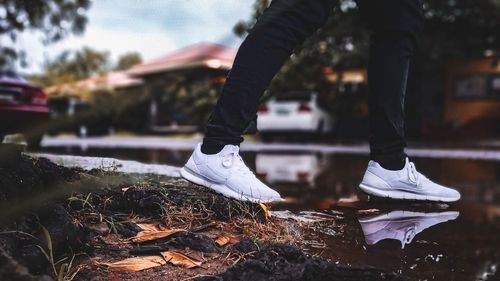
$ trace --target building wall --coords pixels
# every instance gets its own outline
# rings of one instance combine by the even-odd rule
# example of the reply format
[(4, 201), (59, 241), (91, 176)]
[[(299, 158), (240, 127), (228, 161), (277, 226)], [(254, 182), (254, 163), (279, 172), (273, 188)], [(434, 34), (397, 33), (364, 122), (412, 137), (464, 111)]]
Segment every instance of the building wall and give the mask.
[[(474, 86), (469, 87), (471, 96), (460, 96), (459, 92), (464, 92), (465, 87), (461, 87), (462, 90), (458, 89), (460, 86), (458, 81), (478, 75), (477, 78), (481, 80), (480, 76), (491, 77), (495, 77), (500, 80), (500, 64), (492, 59), (487, 58), (471, 61), (457, 62), (449, 64), (447, 79), (444, 122), (449, 125), (460, 127), (466, 126), (475, 122), (482, 122), (479, 120), (490, 120), (490, 122), (500, 121), (500, 95), (494, 96), (474, 96)], [(485, 82), (490, 84), (491, 80)], [(486, 85), (487, 88), (492, 85)], [(475, 84), (481, 84), (481, 82)]]

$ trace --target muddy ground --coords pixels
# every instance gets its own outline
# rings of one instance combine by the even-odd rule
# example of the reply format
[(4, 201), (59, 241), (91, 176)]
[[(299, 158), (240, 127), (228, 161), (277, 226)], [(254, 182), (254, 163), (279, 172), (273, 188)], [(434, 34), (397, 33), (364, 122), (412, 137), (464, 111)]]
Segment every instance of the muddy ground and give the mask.
[[(0, 167), (0, 280), (143, 280), (157, 278), (164, 280), (410, 280), (404, 276), (371, 268), (356, 268), (335, 264), (322, 258), (308, 255), (301, 248), (304, 233), (302, 225), (295, 221), (270, 217), (264, 206), (230, 200), (180, 179), (152, 176), (123, 174), (100, 170), (86, 171), (61, 167), (44, 158), (36, 159), (25, 156), (11, 155), (7, 161), (2, 160)], [(147, 259), (159, 259), (160, 264), (144, 270), (136, 271), (119, 267), (117, 263), (134, 257), (134, 265), (140, 264)], [(156, 239), (138, 239), (142, 234), (153, 235)]]

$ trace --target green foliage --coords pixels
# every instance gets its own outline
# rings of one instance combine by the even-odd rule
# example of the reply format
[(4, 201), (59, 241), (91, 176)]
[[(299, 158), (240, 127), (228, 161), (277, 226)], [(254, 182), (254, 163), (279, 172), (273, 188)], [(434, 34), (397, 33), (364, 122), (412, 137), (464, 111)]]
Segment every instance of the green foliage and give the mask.
[(0, 46), (0, 66), (11, 66), (19, 59), (24, 65), (25, 50), (17, 48), (15, 44), (19, 35), (26, 30), (36, 30), (41, 32), (43, 42), (47, 44), (58, 41), (71, 33), (80, 34), (85, 30), (87, 19), (85, 14), (90, 6), (90, 0), (0, 0), (0, 36), (3, 46)]
[(124, 54), (118, 58), (118, 61), (116, 67), (115, 65), (115, 70), (125, 70), (129, 68), (134, 65), (138, 64), (142, 62), (142, 58), (140, 54), (136, 52), (130, 52), (125, 54)]
[(101, 75), (110, 70), (109, 53), (95, 50), (85, 46), (83, 49), (73, 52), (68, 51), (64, 52), (51, 61), (45, 63), (42, 75), (36, 76), (31, 79), (37, 85), (44, 87), (73, 82), (97, 75)]
[(214, 84), (209, 81), (210, 77), (206, 77), (202, 74), (196, 75), (185, 75), (183, 72), (178, 74), (165, 75), (161, 79), (162, 83), (157, 88), (153, 88), (152, 93), (152, 97), (158, 101), (158, 106), (161, 110), (159, 111), (167, 114), (159, 117), (161, 123), (167, 123), (173, 119), (181, 119), (180, 122), (184, 122), (201, 126), (205, 124), (217, 101), (217, 96), (221, 89), (219, 84)]
[(500, 1), (496, 0), (463, 0), (435, 1), (427, 0), (425, 3), (425, 19), (426, 17), (425, 30), (420, 41), (426, 52), (430, 54), (429, 57), (435, 60), (455, 58), (466, 58), (482, 56), (485, 50), (489, 49), (498, 51), (500, 47)]
[(234, 33), (239, 36), (244, 36), (255, 24), (257, 20), (262, 14), (266, 8), (270, 5), (271, 0), (256, 0), (253, 7), (254, 11), (251, 17), (252, 18), (247, 21), (241, 21), (236, 24), (233, 29)]
[(201, 128), (206, 122), (216, 104), (218, 94), (221, 90), (221, 86), (216, 84), (204, 83), (199, 81), (186, 85), (185, 90), (180, 93), (179, 100), (178, 111), (184, 111), (189, 116), (189, 120)]
[[(80, 270), (81, 270), (82, 266), (78, 266), (74, 269), (74, 261), (77, 256), (73, 254), (69, 262), (63, 262), (69, 259), (65, 257), (56, 262), (54, 259), (54, 251), (52, 242), (52, 238), (48, 230), (42, 225), (40, 225), (44, 239), (45, 239), (47, 251), (43, 247), (39, 245), (35, 245), (42, 253), (50, 264), (52, 268), (53, 276), (57, 278), (56, 281), (70, 281), (74, 279)], [(57, 268), (59, 265), (59, 271)]]

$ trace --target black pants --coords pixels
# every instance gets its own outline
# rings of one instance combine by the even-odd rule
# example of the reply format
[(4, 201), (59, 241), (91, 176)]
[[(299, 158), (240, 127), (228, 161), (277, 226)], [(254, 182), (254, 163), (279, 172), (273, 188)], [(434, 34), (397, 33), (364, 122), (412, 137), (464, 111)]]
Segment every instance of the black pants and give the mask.
[[(275, 75), (290, 56), (295, 48), (324, 24), (337, 1), (331, 0), (273, 0), (271, 5), (264, 13), (242, 44), (237, 54), (233, 67), (228, 76), (220, 98), (212, 115), (208, 122), (202, 149), (208, 153), (216, 153), (226, 144), (239, 145), (242, 140), (241, 135), (249, 123), (255, 116), (259, 99)], [(404, 164), (405, 155), (404, 150), (406, 144), (404, 136), (404, 98), (410, 60), (413, 53), (415, 42), (415, 35), (420, 31), (422, 23), (421, 0), (357, 0), (363, 20), (367, 22), (372, 32), (368, 73), (370, 116), (370, 138), (371, 158), (389, 169), (401, 168)]]

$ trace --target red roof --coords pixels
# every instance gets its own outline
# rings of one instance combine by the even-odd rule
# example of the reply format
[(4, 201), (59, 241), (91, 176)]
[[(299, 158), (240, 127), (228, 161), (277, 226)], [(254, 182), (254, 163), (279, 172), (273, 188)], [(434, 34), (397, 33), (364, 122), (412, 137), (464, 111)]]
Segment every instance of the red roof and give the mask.
[(80, 89), (84, 89), (92, 91), (99, 89), (112, 89), (125, 88), (127, 87), (140, 85), (144, 82), (140, 79), (134, 78), (129, 75), (124, 71), (117, 71), (113, 72), (110, 72), (101, 76), (93, 77), (86, 79), (80, 80), (75, 82), (62, 84), (49, 87), (44, 90), (50, 95), (55, 95)]
[(236, 50), (222, 45), (205, 42), (201, 42), (175, 51), (163, 57), (134, 66), (127, 72), (133, 75), (141, 76), (146, 74), (198, 67), (217, 69), (230, 69), (236, 55)]

